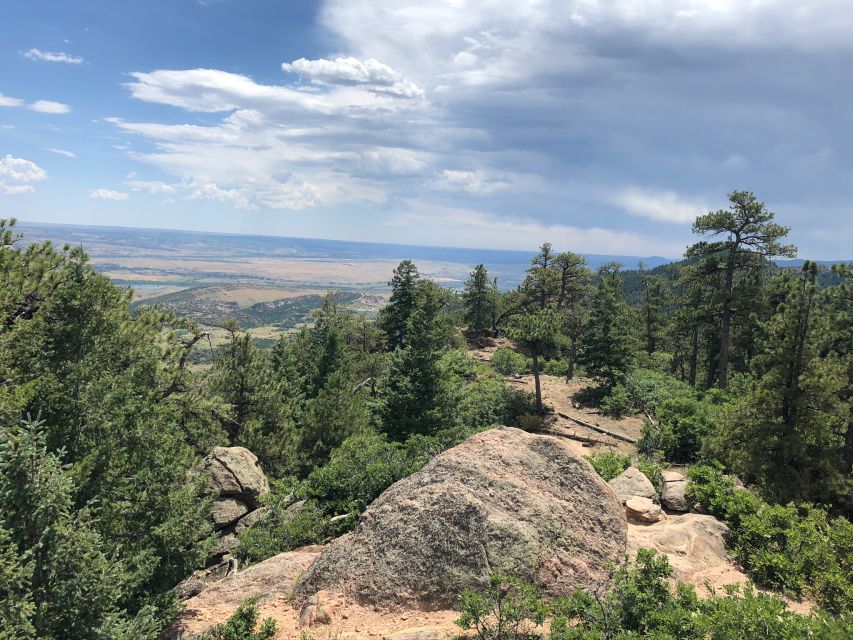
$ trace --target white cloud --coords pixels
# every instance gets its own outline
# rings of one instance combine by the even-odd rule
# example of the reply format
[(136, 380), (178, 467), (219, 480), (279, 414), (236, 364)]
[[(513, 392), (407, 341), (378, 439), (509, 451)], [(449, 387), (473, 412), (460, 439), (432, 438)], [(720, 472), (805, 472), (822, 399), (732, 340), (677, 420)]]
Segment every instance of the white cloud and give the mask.
[(90, 198), (115, 201), (123, 201), (128, 200), (129, 197), (127, 193), (121, 192), (114, 190), (101, 188), (90, 191)]
[(440, 191), (457, 192), (464, 192), (475, 195), (486, 195), (507, 189), (512, 186), (510, 182), (490, 177), (487, 172), (480, 170), (473, 171), (465, 170), (452, 170), (444, 169), (432, 185)]
[(10, 97), (0, 93), (0, 107), (15, 107), (23, 105), (24, 101), (19, 99)]
[(39, 100), (29, 105), (30, 109), (41, 113), (54, 114), (65, 114), (69, 112), (70, 108), (68, 105), (58, 102), (46, 100)]
[(631, 188), (616, 194), (613, 198), (613, 203), (621, 207), (631, 215), (644, 217), (654, 220), (681, 224), (693, 222), (697, 216), (707, 213), (710, 207), (703, 202), (682, 197), (672, 191), (652, 192)]
[(303, 58), (281, 65), (284, 71), (295, 73), (314, 82), (335, 85), (362, 86), (373, 92), (382, 93), (404, 98), (418, 98), (424, 96), (424, 91), (419, 87), (388, 66), (372, 58), (362, 61), (353, 57), (338, 57), (333, 60), (325, 59), (310, 60)]
[(31, 60), (38, 61), (57, 62), (78, 65), (85, 61), (82, 57), (69, 54), (62, 52), (45, 52), (33, 47), (22, 55)]
[(48, 178), (46, 171), (33, 162), (7, 154), (6, 156), (0, 159), (0, 193), (11, 194), (18, 194), (32, 192), (34, 188), (31, 183), (43, 181)]
[(66, 150), (57, 148), (48, 147), (44, 149), (50, 151), (53, 153), (64, 156), (70, 158), (76, 158), (77, 154), (71, 151)]
[(515, 216), (507, 216), (456, 207), (425, 206), (421, 203), (410, 202), (408, 210), (394, 218), (390, 224), (402, 230), (408, 230), (421, 243), (445, 246), (487, 246), (491, 248), (515, 250), (533, 250), (546, 240), (561, 249), (570, 249), (577, 252), (597, 254), (679, 256), (683, 250), (683, 244), (637, 233), (596, 227), (585, 227), (556, 223), (548, 223), (534, 219)]
[(168, 193), (173, 193), (177, 191), (181, 185), (170, 184), (160, 181), (137, 180), (131, 175), (124, 183), (133, 191), (144, 191), (151, 194)]

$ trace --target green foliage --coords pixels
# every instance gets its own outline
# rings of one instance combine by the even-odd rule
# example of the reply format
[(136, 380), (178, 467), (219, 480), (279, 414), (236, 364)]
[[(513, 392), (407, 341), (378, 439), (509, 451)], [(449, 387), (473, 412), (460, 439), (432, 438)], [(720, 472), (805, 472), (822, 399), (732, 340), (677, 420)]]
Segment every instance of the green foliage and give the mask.
[(30, 553), (22, 553), (17, 544), (13, 541), (10, 532), (0, 527), (0, 640), (11, 640), (19, 638), (35, 638), (35, 630), (33, 619), (36, 610), (31, 589), (33, 574), (33, 565), (30, 561)]
[(637, 468), (646, 476), (655, 488), (658, 493), (660, 494), (663, 488), (663, 467), (659, 464), (647, 457), (641, 455), (638, 458), (636, 464)]
[(630, 465), (630, 459), (628, 456), (614, 452), (596, 452), (587, 458), (588, 462), (592, 465), (596, 472), (606, 481), (612, 480), (626, 470)]
[(460, 597), (460, 616), (456, 623), (464, 630), (473, 631), (477, 640), (530, 640), (540, 637), (535, 628), (544, 622), (548, 611), (547, 605), (543, 602), (541, 592), (535, 587), (509, 576), (494, 575), (489, 578), (489, 584), (481, 591), (465, 590)]
[(849, 580), (853, 567), (853, 525), (843, 517), (830, 518), (825, 510), (807, 505), (769, 505), (746, 491), (737, 488), (733, 479), (724, 475), (718, 466), (694, 466), (689, 471), (688, 499), (699, 503), (703, 510), (725, 521), (731, 529), (730, 545), (736, 558), (758, 584), (789, 593), (795, 596), (813, 595), (826, 610), (836, 613), (850, 609), (853, 604), (853, 586)]
[(383, 430), (394, 439), (402, 440), (415, 433), (432, 434), (453, 424), (451, 407), (452, 397), (445, 370), (439, 364), (445, 345), (445, 333), (440, 321), (442, 304), (440, 287), (426, 280), (418, 286), (415, 307), (409, 319), (404, 343), (392, 355), (388, 371), (381, 384), (381, 402), (379, 413)]
[(566, 377), (568, 370), (568, 364), (565, 360), (549, 359), (544, 362), (542, 369), (543, 374), (558, 377)]
[(305, 497), (316, 500), (332, 514), (360, 513), (391, 484), (412, 473), (411, 461), (404, 446), (399, 443), (388, 441), (383, 435), (371, 432), (351, 436), (333, 453), (328, 464), (311, 472), (302, 491)]
[(297, 488), (296, 483), (273, 480), (270, 493), (263, 497), (262, 501), (268, 512), (264, 518), (238, 536), (240, 544), (235, 553), (242, 561), (257, 562), (277, 554), (310, 544), (316, 544), (322, 542), (329, 532), (328, 517), (318, 506), (315, 501), (307, 501), (301, 504), (295, 502)]
[(592, 299), (590, 313), (578, 361), (586, 367), (588, 374), (608, 387), (612, 387), (625, 378), (632, 362), (632, 334), (628, 309), (623, 297), (618, 265), (610, 263), (599, 270), (599, 281)]
[(11, 615), (1, 623), (26, 636), (33, 628), (37, 637), (99, 639), (115, 624), (123, 622), (120, 607), (122, 587), (135, 577), (107, 556), (102, 539), (93, 526), (88, 508), (76, 512), (73, 504), (74, 484), (58, 457), (47, 450), (45, 434), (40, 423), (29, 423), (16, 428), (0, 427), (0, 511), (3, 552), (21, 557), (3, 571), (4, 589), (16, 593), (20, 601), (2, 608)]
[(257, 599), (248, 599), (239, 605), (238, 609), (225, 623), (217, 625), (199, 636), (198, 640), (274, 640), (277, 631), (275, 621), (269, 617), (261, 623), (259, 630), (257, 625), (259, 616), (257, 605)]
[[(34, 602), (39, 603), (37, 628), (54, 625), (73, 637), (91, 637), (107, 628), (142, 629), (152, 614), (163, 627), (173, 611), (169, 589), (202, 562), (212, 542), (208, 500), (202, 482), (187, 483), (187, 470), (196, 462), (198, 453), (222, 441), (211, 402), (185, 366), (187, 355), (202, 336), (196, 328), (155, 310), (141, 309), (133, 316), (128, 309), (129, 293), (94, 272), (82, 250), (55, 250), (48, 244), (32, 244), (22, 249), (13, 245), (4, 222), (0, 224), (8, 241), (0, 242), (0, 315), (0, 423), (30, 443), (25, 448), (32, 460), (30, 472), (7, 461), (20, 477), (7, 476), (5, 506), (0, 517), (22, 554), (34, 547)], [(41, 494), (21, 482), (36, 470), (50, 480)], [(63, 592), (74, 572), (79, 572), (73, 606)], [(41, 416), (39, 429), (13, 427), (28, 415)], [(46, 523), (45, 539), (37, 538), (31, 527), (40, 520)], [(26, 520), (15, 515), (29, 509), (40, 514)]]
[(379, 320), (380, 327), (384, 330), (389, 349), (393, 351), (405, 343), (409, 327), (409, 321), (417, 303), (417, 289), (420, 277), (417, 267), (409, 260), (403, 260), (394, 271), (390, 282), (391, 294), (388, 304), (381, 309)]
[(528, 366), (528, 359), (515, 351), (505, 347), (496, 350), (492, 355), (490, 362), (496, 371), (503, 375), (512, 375), (520, 373), (526, 370)]
[(821, 614), (805, 616), (788, 611), (784, 601), (772, 595), (756, 592), (752, 586), (731, 585), (705, 598), (698, 598), (693, 587), (678, 582), (673, 589), (668, 581), (673, 572), (666, 558), (649, 549), (639, 549), (635, 563), (621, 566), (616, 572), (608, 591), (602, 595), (579, 590), (571, 597), (558, 600), (552, 607), (551, 640), (624, 640), (646, 638), (661, 640), (737, 640), (748, 638), (765, 638), (769, 640), (797, 640), (803, 638), (814, 638), (824, 640), (840, 640), (849, 636), (853, 619), (847, 614), (835, 619)]
[(616, 418), (619, 418), (631, 412), (634, 404), (628, 391), (623, 384), (619, 384), (609, 389), (608, 393), (600, 401), (598, 407), (602, 414)]
[(465, 306), (464, 318), (467, 326), (467, 332), (470, 338), (477, 340), (482, 339), (490, 329), (496, 303), (496, 286), (490, 282), (487, 271), (484, 265), (480, 264), (476, 266), (465, 284), (465, 289), (463, 293), (463, 299)]
[(745, 480), (758, 486), (764, 496), (775, 501), (803, 500), (828, 504), (853, 505), (853, 481), (850, 476), (849, 455), (845, 457), (851, 405), (844, 398), (843, 391), (849, 384), (841, 358), (821, 354), (820, 343), (828, 331), (826, 320), (817, 314), (816, 301), (815, 269), (808, 261), (800, 278), (782, 278), (783, 299), (773, 316), (762, 326), (765, 336), (760, 342), (761, 350), (752, 362), (759, 376), (746, 393), (721, 414), (719, 429), (709, 441), (709, 450)]

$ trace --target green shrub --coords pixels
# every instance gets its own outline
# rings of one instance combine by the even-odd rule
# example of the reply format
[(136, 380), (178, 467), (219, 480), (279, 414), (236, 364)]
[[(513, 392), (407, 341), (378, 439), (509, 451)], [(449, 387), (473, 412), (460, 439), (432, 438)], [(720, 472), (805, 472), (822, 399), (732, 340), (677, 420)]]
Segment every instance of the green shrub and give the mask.
[(542, 368), (542, 373), (552, 376), (563, 377), (567, 375), (568, 369), (568, 365), (567, 360), (553, 359), (545, 361), (545, 362)]
[(668, 374), (646, 369), (639, 368), (630, 372), (625, 381), (624, 385), (634, 409), (656, 415), (660, 404), (664, 401), (677, 396), (688, 395), (696, 398), (696, 392), (687, 384)]
[(634, 405), (626, 387), (621, 384), (616, 384), (601, 400), (598, 407), (602, 414), (616, 418), (619, 418), (633, 411)]
[(663, 490), (663, 467), (653, 460), (643, 456), (640, 456), (637, 460), (637, 467), (649, 480), (654, 486), (656, 491), (659, 493)]
[(310, 544), (320, 543), (331, 533), (328, 522), (328, 517), (315, 501), (307, 501), (300, 507), (293, 505), (294, 488), (292, 484), (272, 480), (272, 492), (263, 498), (263, 503), (269, 510), (269, 514), (256, 524), (239, 535), (240, 544), (235, 553), (242, 561), (257, 562), (286, 551)]
[(456, 623), (466, 631), (473, 630), (478, 640), (527, 640), (539, 637), (535, 628), (544, 622), (549, 608), (544, 602), (540, 591), (535, 587), (509, 576), (494, 575), (490, 577), (488, 586), (482, 591), (465, 590), (460, 597), (461, 616)]
[(494, 425), (519, 426), (520, 417), (535, 412), (535, 401), (531, 393), (517, 389), (512, 389), (501, 379), (478, 378), (465, 386), (458, 404), (457, 414), (458, 422), (471, 432), (482, 430)]
[(616, 477), (626, 470), (630, 465), (630, 459), (628, 456), (614, 452), (597, 452), (588, 457), (587, 459), (596, 471), (605, 481), (609, 481)]
[(511, 349), (507, 348), (498, 348), (492, 355), (490, 362), (494, 369), (503, 375), (511, 375), (519, 373), (528, 369), (527, 358)]
[(794, 596), (813, 595), (821, 606), (831, 612), (836, 613), (853, 608), (853, 586), (849, 578), (853, 573), (853, 525), (843, 517), (830, 518), (825, 510), (808, 505), (770, 505), (746, 491), (737, 489), (734, 479), (723, 474), (719, 466), (693, 466), (689, 471), (688, 499), (699, 503), (703, 510), (725, 521), (731, 529), (729, 542), (735, 557), (758, 585), (783, 591)]
[(197, 640), (273, 640), (276, 635), (276, 625), (274, 619), (266, 618), (256, 632), (259, 614), (257, 606), (257, 597), (243, 602), (227, 622), (217, 625), (199, 636)]
[(372, 432), (350, 436), (332, 455), (328, 464), (310, 473), (300, 495), (317, 501), (331, 514), (360, 513), (389, 486), (412, 472), (412, 463), (402, 444), (389, 441), (382, 435)]

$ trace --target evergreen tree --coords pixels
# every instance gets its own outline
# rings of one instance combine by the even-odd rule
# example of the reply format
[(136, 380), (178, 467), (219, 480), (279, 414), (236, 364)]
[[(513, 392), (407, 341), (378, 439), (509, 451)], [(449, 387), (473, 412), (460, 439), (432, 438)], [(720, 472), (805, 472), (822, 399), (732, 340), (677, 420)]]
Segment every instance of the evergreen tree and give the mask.
[(559, 284), (557, 297), (555, 305), (562, 318), (562, 332), (568, 339), (568, 346), (566, 350), (567, 362), (567, 379), (571, 380), (574, 376), (574, 370), (584, 323), (585, 311), (583, 301), (587, 293), (587, 283), (590, 277), (590, 272), (586, 265), (586, 259), (571, 252), (565, 252), (557, 255), (553, 262), (559, 276), (558, 280)]
[(836, 357), (820, 357), (819, 340), (827, 331), (826, 323), (817, 306), (816, 267), (807, 261), (800, 278), (785, 277), (786, 296), (765, 328), (766, 335), (761, 353), (752, 362), (757, 376), (749, 392), (725, 414), (719, 431), (710, 443), (710, 449), (742, 477), (759, 485), (765, 495), (778, 502), (798, 500), (850, 505), (851, 485), (843, 454), (848, 424), (849, 407), (840, 396), (846, 382), (844, 364)]
[(258, 350), (249, 334), (240, 334), (237, 322), (229, 321), (223, 325), (229, 333), (229, 341), (223, 348), (211, 371), (209, 385), (225, 405), (224, 410), (215, 412), (227, 434), (229, 446), (246, 446), (257, 455), (263, 469), (274, 475), (286, 475), (294, 472), (295, 450), (298, 442), (291, 407), (287, 404), (282, 380), (273, 375), (269, 359)]
[(651, 274), (641, 268), (643, 290), (642, 313), (646, 354), (651, 355), (657, 350), (662, 328), (663, 319), (661, 311), (666, 302), (666, 281), (662, 276)]
[(508, 335), (523, 349), (530, 354), (532, 359), (535, 388), (535, 406), (538, 413), (543, 413), (540, 373), (541, 366), (539, 358), (555, 351), (561, 345), (561, 319), (554, 307), (548, 307), (541, 309), (535, 307), (512, 317), (507, 328)]
[(788, 229), (773, 222), (774, 216), (751, 192), (736, 191), (729, 194), (730, 206), (728, 210), (720, 210), (698, 217), (693, 226), (693, 233), (704, 236), (727, 235), (726, 239), (712, 242), (701, 241), (687, 250), (686, 257), (699, 262), (699, 269), (709, 276), (722, 273), (722, 284), (719, 301), (720, 327), (717, 378), (720, 388), (727, 387), (730, 354), (732, 322), (737, 312), (735, 289), (738, 277), (751, 270), (766, 268), (768, 260), (776, 256), (793, 257), (797, 254), (794, 246), (781, 244), (781, 240), (787, 235)]
[(388, 348), (392, 351), (404, 344), (408, 327), (408, 321), (415, 308), (417, 300), (417, 287), (419, 280), (419, 274), (415, 265), (409, 260), (403, 260), (394, 271), (390, 282), (391, 294), (388, 304), (381, 310), (379, 320), (380, 325), (385, 332)]
[(465, 285), (463, 296), (465, 307), (464, 319), (467, 325), (467, 334), (475, 341), (482, 339), (489, 330), (494, 316), (494, 304), (492, 287), (488, 277), (488, 273), (483, 264), (476, 266)]
[(327, 462), (332, 451), (341, 445), (345, 439), (366, 429), (368, 422), (367, 410), (357, 383), (348, 367), (342, 367), (330, 375), (320, 393), (309, 402), (300, 430), (299, 456), (302, 461), (301, 475), (305, 475), (315, 468), (323, 465)]
[(599, 268), (598, 273), (599, 280), (593, 295), (589, 319), (584, 335), (580, 358), (590, 375), (611, 388), (625, 377), (632, 362), (632, 344), (631, 325), (627, 306), (624, 301), (618, 264), (610, 263)]
[(418, 285), (415, 308), (408, 322), (405, 341), (402, 347), (393, 352), (381, 394), (380, 416), (383, 429), (392, 439), (403, 440), (413, 433), (432, 434), (451, 425), (450, 395), (446, 378), (439, 362), (444, 348), (444, 330), (440, 319), (442, 294), (439, 287), (432, 282), (424, 281)]

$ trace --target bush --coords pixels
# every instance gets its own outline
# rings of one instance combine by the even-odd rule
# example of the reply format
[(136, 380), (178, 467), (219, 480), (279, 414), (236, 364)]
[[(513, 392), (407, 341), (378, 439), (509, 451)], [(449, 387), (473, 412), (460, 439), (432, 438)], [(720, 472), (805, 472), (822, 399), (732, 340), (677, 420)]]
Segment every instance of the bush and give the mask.
[(198, 636), (198, 640), (273, 640), (276, 635), (276, 625), (274, 620), (270, 618), (265, 619), (258, 630), (256, 630), (259, 614), (257, 606), (257, 597), (243, 602), (226, 623), (217, 625), (205, 633)]
[(529, 369), (528, 365), (527, 358), (509, 348), (499, 348), (494, 352), (490, 361), (495, 370), (504, 375), (512, 375)]
[(640, 456), (637, 461), (636, 466), (649, 480), (655, 488), (658, 494), (662, 493), (663, 485), (663, 468), (661, 465), (646, 457)]
[(496, 425), (520, 426), (519, 421), (523, 415), (535, 413), (535, 401), (532, 394), (521, 390), (509, 388), (503, 380), (486, 378), (476, 380), (465, 386), (458, 404), (458, 422), (471, 433)]
[(272, 492), (262, 499), (263, 503), (269, 510), (269, 514), (256, 524), (239, 535), (240, 544), (235, 553), (242, 561), (257, 562), (281, 553), (303, 546), (322, 542), (329, 533), (328, 517), (315, 501), (308, 501), (299, 508), (292, 508), (295, 487), (291, 484), (272, 480)]
[(548, 606), (543, 602), (541, 593), (537, 588), (509, 576), (492, 575), (489, 584), (482, 592), (467, 590), (460, 595), (460, 605), (461, 615), (456, 624), (466, 631), (473, 630), (478, 640), (526, 640), (538, 637), (534, 629), (543, 623), (548, 612)]
[(616, 477), (626, 470), (630, 465), (630, 457), (614, 452), (597, 452), (588, 457), (587, 459), (596, 471), (605, 481), (609, 481)]
[(328, 464), (311, 472), (301, 492), (302, 497), (316, 500), (325, 509), (332, 514), (360, 513), (389, 486), (412, 472), (412, 463), (402, 444), (388, 441), (384, 436), (373, 432), (350, 436), (332, 454)]
[(465, 592), (461, 601), (463, 615), (457, 623), (467, 630), (473, 629), (478, 640), (511, 640), (540, 638), (538, 627), (551, 612), (550, 640), (631, 640), (645, 638), (660, 640), (736, 640), (756, 638), (771, 640), (798, 640), (805, 637), (820, 640), (842, 640), (850, 637), (853, 618), (847, 613), (836, 619), (820, 614), (805, 616), (788, 611), (784, 601), (774, 596), (756, 592), (752, 586), (733, 585), (700, 600), (692, 586), (681, 583), (670, 586), (672, 569), (666, 557), (648, 549), (639, 549), (635, 563), (626, 563), (617, 569), (606, 593), (579, 590), (570, 597), (557, 599), (549, 608), (544, 604), (537, 589), (511, 578), (496, 576), (482, 592)]
[(617, 383), (599, 403), (599, 409), (602, 414), (616, 418), (620, 418), (626, 414), (632, 412), (634, 407), (632, 399), (625, 386)]
[(825, 510), (808, 505), (770, 505), (746, 491), (737, 489), (734, 479), (723, 474), (719, 466), (693, 466), (689, 471), (688, 498), (699, 503), (703, 510), (725, 521), (731, 530), (729, 543), (736, 558), (757, 584), (782, 591), (796, 597), (812, 594), (821, 606), (836, 614), (853, 607), (853, 587), (849, 578), (853, 571), (853, 525), (843, 517), (830, 518)]
[(542, 368), (542, 372), (546, 375), (561, 377), (566, 377), (568, 370), (568, 365), (567, 361), (554, 359), (556, 360), (546, 360)]

